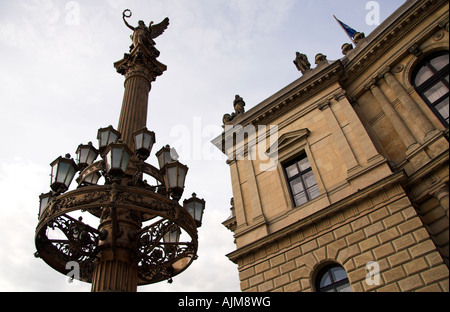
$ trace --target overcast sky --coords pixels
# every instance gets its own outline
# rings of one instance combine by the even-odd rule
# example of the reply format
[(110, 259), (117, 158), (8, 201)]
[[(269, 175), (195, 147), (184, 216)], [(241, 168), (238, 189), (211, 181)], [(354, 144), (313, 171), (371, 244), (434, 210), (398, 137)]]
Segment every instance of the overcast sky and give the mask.
[[(306, 54), (313, 67), (315, 54), (324, 53), (330, 61), (342, 58), (341, 45), (350, 40), (333, 18), (333, 14), (353, 28), (368, 35), (377, 26), (372, 14), (374, 7), (365, 0), (272, 0), (148, 0), (144, 1), (106, 0), (91, 1), (35, 0), (0, 0), (0, 131), (1, 135), (0, 160), (0, 291), (90, 291), (90, 284), (80, 282), (68, 283), (68, 278), (50, 268), (40, 259), (35, 259), (34, 233), (37, 222), (39, 195), (49, 191), (50, 163), (60, 155), (71, 153), (74, 158), (78, 144), (92, 141), (97, 147), (97, 129), (111, 125), (117, 128), (123, 93), (124, 77), (117, 73), (112, 64), (129, 51), (131, 31), (122, 22), (122, 10), (129, 9), (134, 13), (128, 22), (135, 27), (139, 20), (158, 23), (166, 17), (170, 17), (170, 24), (166, 32), (154, 41), (161, 54), (158, 60), (167, 65), (168, 70), (153, 83), (149, 98), (147, 127), (156, 133), (156, 143), (149, 161), (156, 166), (155, 152), (167, 143), (176, 147), (181, 161), (189, 167), (184, 198), (195, 192), (207, 201), (203, 225), (199, 232), (199, 258), (171, 284), (164, 282), (139, 288), (140, 291), (240, 291), (237, 267), (225, 255), (235, 249), (232, 233), (221, 224), (230, 215), (229, 204), (232, 195), (229, 169), (224, 157), (210, 142), (221, 130), (223, 113), (232, 113), (234, 96), (238, 94), (244, 99), (248, 110), (299, 77), (300, 73), (293, 64), (296, 50)], [(399, 0), (379, 0), (380, 21), (384, 20), (405, 1)]]

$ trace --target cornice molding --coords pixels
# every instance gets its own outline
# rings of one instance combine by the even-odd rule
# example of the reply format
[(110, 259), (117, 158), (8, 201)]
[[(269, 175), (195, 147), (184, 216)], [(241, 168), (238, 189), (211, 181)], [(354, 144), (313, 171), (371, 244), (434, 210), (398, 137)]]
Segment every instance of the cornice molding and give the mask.
[[(356, 76), (362, 75), (377, 59), (379, 54), (383, 54), (404, 38), (409, 32), (440, 8), (448, 2), (441, 0), (427, 0), (425, 1), (409, 1), (403, 5), (410, 7), (401, 8), (380, 25), (378, 29), (374, 30), (361, 44), (347, 54), (348, 61), (345, 65), (345, 69), (342, 80), (343, 85)], [(419, 47), (421, 43), (419, 39), (407, 46), (397, 58), (404, 54), (411, 53), (420, 53)], [(395, 63), (397, 59), (390, 59), (391, 63), (385, 65), (391, 65)], [(439, 27), (438, 22), (433, 28)], [(421, 40), (427, 36), (421, 35)]]
[(309, 217), (298, 221), (284, 228), (254, 242), (244, 246), (231, 253), (227, 254), (228, 258), (235, 263), (237, 263), (238, 259), (242, 258), (260, 248), (295, 232), (306, 226), (319, 222), (328, 216), (341, 210), (352, 206), (357, 202), (375, 194), (378, 192), (383, 190), (385, 186), (404, 182), (406, 178), (404, 171), (399, 171), (361, 190), (356, 193), (337, 202), (321, 210)]
[(343, 67), (341, 62), (338, 60), (327, 64), (322, 63), (317, 67), (313, 69), (286, 87), (251, 109), (234, 120), (231, 124), (235, 125), (239, 124), (243, 126), (250, 124), (256, 125), (261, 124), (267, 124), (281, 114), (301, 104), (333, 83), (339, 80)]

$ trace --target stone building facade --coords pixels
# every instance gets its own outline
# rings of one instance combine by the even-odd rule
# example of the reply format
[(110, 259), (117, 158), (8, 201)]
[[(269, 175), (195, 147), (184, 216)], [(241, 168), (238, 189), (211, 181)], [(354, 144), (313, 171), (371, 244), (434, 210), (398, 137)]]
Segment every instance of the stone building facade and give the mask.
[(212, 142), (228, 155), (233, 193), (232, 216), (222, 223), (234, 233), (236, 250), (227, 255), (238, 267), (242, 292), (289, 291), (449, 291), (449, 179), (448, 88), (449, 5), (445, 0), (408, 0), (366, 38), (361, 33), (356, 43), (343, 45), (344, 58), (334, 61), (327, 60), (325, 55), (318, 53), (313, 69), (305, 55), (297, 53), (296, 65), (301, 73), (301, 77), (250, 110), (243, 111), (243, 98), (238, 112), (224, 116), (224, 132)]

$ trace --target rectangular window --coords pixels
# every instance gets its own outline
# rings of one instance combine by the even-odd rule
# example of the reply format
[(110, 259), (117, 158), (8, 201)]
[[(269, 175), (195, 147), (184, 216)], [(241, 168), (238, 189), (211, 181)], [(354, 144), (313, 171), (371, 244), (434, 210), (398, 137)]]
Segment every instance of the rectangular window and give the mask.
[(310, 164), (306, 154), (304, 154), (299, 157), (283, 166), (286, 176), (290, 190), (291, 195), (296, 206), (303, 204), (315, 198), (320, 195), (319, 189)]

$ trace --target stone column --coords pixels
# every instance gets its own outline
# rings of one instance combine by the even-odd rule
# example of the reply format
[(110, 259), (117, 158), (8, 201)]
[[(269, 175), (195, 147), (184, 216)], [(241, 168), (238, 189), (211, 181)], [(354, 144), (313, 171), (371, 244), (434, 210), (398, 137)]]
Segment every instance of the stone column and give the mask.
[(125, 84), (125, 89), (118, 126), (118, 130), (122, 135), (122, 140), (131, 147), (133, 147), (133, 142), (132, 133), (146, 126), (148, 105), (148, 95), (151, 88), (150, 82), (142, 76), (135, 75), (126, 79)]
[(123, 59), (113, 64), (118, 72), (126, 77), (124, 85), (125, 89), (119, 121), (118, 128), (122, 135), (122, 140), (131, 147), (133, 147), (133, 140), (132, 133), (146, 126), (148, 101), (148, 95), (151, 89), (151, 83), (167, 69), (165, 65), (155, 60), (159, 55), (159, 51), (153, 47), (148, 47), (138, 44), (130, 54), (125, 54)]
[(445, 212), (448, 218), (449, 216), (449, 189), (447, 185), (445, 185), (434, 192), (433, 196), (438, 200), (441, 206)]
[(410, 125), (410, 130), (416, 132), (417, 138), (423, 142), (426, 141), (429, 135), (433, 134), (433, 130), (436, 130), (417, 104), (410, 96), (404, 88), (391, 72), (389, 67), (388, 67), (379, 74), (380, 77), (383, 77), (389, 86), (394, 92), (400, 101), (408, 112), (410, 118), (405, 118), (405, 122), (408, 119), (412, 121), (412, 125)]
[(369, 89), (381, 106), (382, 109), (387, 117), (391, 122), (394, 128), (406, 147), (408, 151), (418, 146), (418, 144), (410, 131), (406, 126), (404, 122), (400, 117), (395, 109), (391, 103), (386, 97), (383, 92), (375, 82), (374, 80), (370, 85), (366, 86), (366, 89)]

